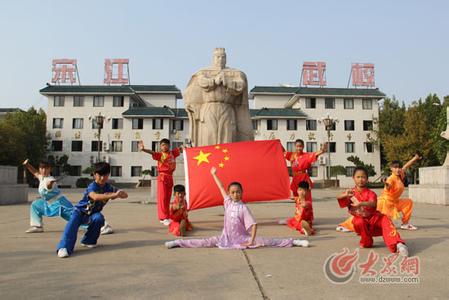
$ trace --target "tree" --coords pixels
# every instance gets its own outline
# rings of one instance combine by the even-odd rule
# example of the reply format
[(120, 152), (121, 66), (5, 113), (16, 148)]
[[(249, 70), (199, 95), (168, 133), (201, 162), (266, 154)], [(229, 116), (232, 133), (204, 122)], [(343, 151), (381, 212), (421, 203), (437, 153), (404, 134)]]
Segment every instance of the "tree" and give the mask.
[(346, 159), (349, 161), (353, 163), (357, 167), (364, 167), (367, 171), (369, 176), (371, 177), (376, 175), (375, 168), (374, 166), (370, 164), (368, 165), (366, 164), (362, 161), (356, 156), (350, 156)]
[(335, 165), (337, 166), (331, 166), (330, 171), (330, 176), (333, 177), (337, 178), (338, 175), (346, 175), (346, 168), (344, 166), (340, 165)]

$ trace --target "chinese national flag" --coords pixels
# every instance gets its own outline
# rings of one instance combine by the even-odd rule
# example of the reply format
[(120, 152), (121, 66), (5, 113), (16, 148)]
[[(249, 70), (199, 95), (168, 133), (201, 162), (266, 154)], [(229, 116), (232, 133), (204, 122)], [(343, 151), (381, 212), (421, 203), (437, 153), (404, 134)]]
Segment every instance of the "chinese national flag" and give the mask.
[(200, 147), (184, 148), (184, 159), (186, 175), (186, 191), (189, 210), (223, 205), (223, 200), (219, 190), (210, 172), (211, 167), (216, 167), (218, 176), (226, 189), (229, 184), (234, 181), (240, 182), (243, 187), (243, 202), (250, 202), (288, 199), (290, 196), (289, 177), (282, 147), (278, 139), (268, 141), (251, 141), (231, 143)]

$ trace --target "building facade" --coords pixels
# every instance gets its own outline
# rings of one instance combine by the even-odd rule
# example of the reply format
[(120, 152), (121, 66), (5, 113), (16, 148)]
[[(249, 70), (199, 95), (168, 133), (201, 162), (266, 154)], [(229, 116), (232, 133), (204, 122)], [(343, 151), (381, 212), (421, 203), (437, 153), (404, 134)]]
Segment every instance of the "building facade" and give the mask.
[[(65, 177), (63, 183), (73, 185), (76, 179), (86, 175), (81, 172), (98, 160), (106, 161), (111, 164), (111, 179), (120, 182), (136, 182), (141, 179), (143, 170), (152, 170), (155, 175), (156, 163), (149, 155), (138, 151), (137, 142), (142, 139), (146, 147), (158, 151), (158, 142), (163, 138), (169, 138), (173, 147), (180, 146), (189, 136), (189, 121), (185, 110), (177, 107), (177, 100), (182, 98), (180, 90), (175, 86), (135, 85), (113, 86), (102, 85), (100, 86), (48, 86), (39, 91), (48, 98), (47, 128), (50, 139), (49, 153), (56, 158), (66, 154), (69, 158), (68, 162), (72, 166), (70, 176)], [(380, 151), (372, 141), (372, 130), (378, 127), (378, 101), (386, 96), (377, 89), (353, 89), (256, 86), (250, 91), (250, 97), (253, 101), (253, 107), (250, 111), (256, 140), (279, 139), (286, 150), (293, 151), (295, 139), (304, 139), (306, 151), (317, 151), (328, 138), (322, 118), (328, 115), (339, 120), (331, 131), (330, 158), (331, 164), (345, 166), (347, 174), (338, 177), (342, 186), (349, 186), (353, 184), (351, 177), (353, 166), (346, 158), (352, 155), (359, 157), (362, 161), (375, 167), (376, 173), (380, 175)], [(325, 179), (328, 155), (323, 155), (310, 170), (313, 180)], [(98, 130), (98, 115), (104, 116), (103, 129)], [(181, 166), (176, 172), (183, 172)]]

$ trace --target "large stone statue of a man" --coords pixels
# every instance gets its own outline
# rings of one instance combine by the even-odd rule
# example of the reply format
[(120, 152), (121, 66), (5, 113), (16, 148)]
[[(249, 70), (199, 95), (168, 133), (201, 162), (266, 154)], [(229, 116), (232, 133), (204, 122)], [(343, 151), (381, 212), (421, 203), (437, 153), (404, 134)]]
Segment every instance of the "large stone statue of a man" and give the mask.
[(201, 146), (254, 139), (251, 120), (249, 111), (247, 79), (245, 74), (239, 70), (226, 67), (226, 54), (224, 48), (215, 48), (214, 53), (213, 66), (202, 69), (193, 75), (188, 85), (184, 94), (185, 106), (189, 117), (190, 127), (190, 137), (194, 146)]

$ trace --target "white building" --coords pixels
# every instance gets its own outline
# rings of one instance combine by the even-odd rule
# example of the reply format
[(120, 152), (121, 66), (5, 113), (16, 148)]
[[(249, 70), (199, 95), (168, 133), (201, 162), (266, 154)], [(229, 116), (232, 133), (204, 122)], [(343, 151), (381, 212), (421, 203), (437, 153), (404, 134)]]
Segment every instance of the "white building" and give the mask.
[[(331, 132), (330, 147), (330, 160), (332, 166), (339, 165), (346, 167), (347, 176), (338, 176), (341, 186), (347, 187), (353, 185), (352, 176), (354, 165), (346, 159), (350, 156), (358, 156), (364, 163), (373, 165), (377, 174), (376, 177), (380, 175), (380, 149), (372, 143), (373, 134), (372, 129), (377, 129), (379, 117), (378, 102), (386, 95), (376, 89), (328, 88), (292, 87), (274, 86), (255, 86), (250, 93), (250, 98), (254, 99), (254, 108), (258, 109), (258, 113), (253, 113), (254, 127), (257, 128), (255, 138), (259, 140), (276, 138), (281, 140), (285, 148), (289, 151), (294, 151), (294, 141), (301, 138), (305, 143), (306, 151), (310, 152), (319, 150), (321, 144), (328, 141), (327, 132), (321, 119), (327, 115), (338, 120)], [(313, 180), (325, 179), (326, 174), (326, 165), (328, 161), (328, 154), (321, 157), (310, 171)]]
[[(181, 91), (175, 86), (136, 85), (116, 86), (48, 86), (39, 92), (48, 97), (47, 128), (50, 138), (50, 154), (56, 157), (65, 154), (69, 156), (69, 164), (73, 165), (71, 175), (65, 179), (64, 183), (73, 185), (76, 178), (87, 175), (80, 173), (98, 159), (98, 131), (94, 117), (100, 114), (106, 117), (101, 132), (100, 159), (111, 163), (111, 179), (120, 182), (137, 182), (143, 170), (156, 168), (156, 164), (148, 154), (137, 152), (137, 140), (143, 140), (146, 148), (157, 149), (160, 139), (169, 138), (174, 148), (183, 143), (188, 136), (189, 123), (185, 110), (176, 108), (177, 99), (182, 99)], [(378, 117), (378, 101), (386, 96), (377, 89), (355, 89), (255, 86), (250, 93), (255, 108), (251, 110), (256, 140), (280, 139), (286, 150), (294, 150), (294, 140), (299, 138), (304, 140), (307, 151), (317, 151), (322, 143), (327, 141), (327, 133), (320, 119), (328, 114), (339, 120), (331, 134), (331, 164), (346, 166), (348, 175), (352, 174), (353, 164), (345, 159), (351, 155), (358, 156), (364, 163), (375, 165), (376, 173), (380, 175), (380, 151), (370, 141), (371, 129), (377, 127)], [(313, 179), (317, 180), (325, 178), (326, 155), (321, 158), (310, 171)], [(353, 184), (350, 176), (339, 176), (341, 186), (349, 186)]]

